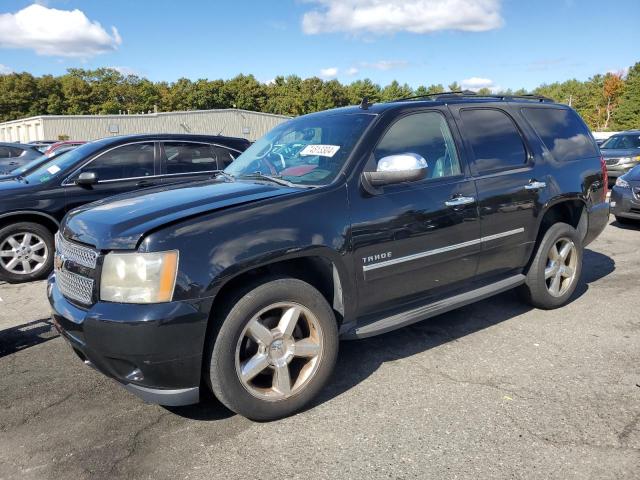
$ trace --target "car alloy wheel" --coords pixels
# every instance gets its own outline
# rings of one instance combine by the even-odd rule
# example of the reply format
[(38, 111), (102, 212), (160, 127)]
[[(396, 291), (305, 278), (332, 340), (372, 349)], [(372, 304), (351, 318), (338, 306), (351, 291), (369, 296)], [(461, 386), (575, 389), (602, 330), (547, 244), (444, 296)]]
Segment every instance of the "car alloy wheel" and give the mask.
[(0, 265), (8, 272), (15, 275), (27, 275), (35, 273), (44, 267), (47, 261), (49, 253), (46, 243), (39, 235), (29, 232), (18, 232), (6, 237), (0, 246)]
[(576, 274), (576, 267), (578, 255), (576, 247), (573, 241), (564, 237), (557, 240), (549, 250), (548, 254), (547, 263), (544, 273), (547, 288), (550, 294), (555, 297), (560, 297), (566, 293), (571, 287), (574, 281)]
[(323, 349), (323, 333), (320, 323), (314, 314), (304, 306), (294, 303), (287, 302), (273, 304), (263, 309), (249, 321), (238, 341), (235, 354), (236, 372), (244, 388), (253, 396), (266, 401), (278, 401), (292, 397), (305, 388), (317, 372)]

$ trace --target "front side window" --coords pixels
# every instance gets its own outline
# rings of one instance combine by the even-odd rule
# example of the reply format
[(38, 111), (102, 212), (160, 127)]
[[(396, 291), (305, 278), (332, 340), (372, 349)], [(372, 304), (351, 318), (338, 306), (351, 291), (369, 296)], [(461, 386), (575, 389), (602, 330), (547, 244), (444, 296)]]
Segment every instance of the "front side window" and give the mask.
[(428, 169), (427, 178), (439, 178), (461, 175), (461, 167), (453, 139), (445, 118), (438, 112), (424, 112), (406, 116), (396, 121), (384, 135), (374, 151), (374, 157), (377, 162), (385, 156), (410, 153), (418, 155), (426, 160)]
[(597, 152), (586, 126), (572, 110), (559, 108), (536, 108), (531, 107), (522, 109), (522, 113), (555, 159), (560, 162), (598, 156)]
[(524, 167), (527, 157), (522, 138), (513, 121), (506, 113), (496, 109), (466, 109), (461, 111), (461, 116), (464, 128), (464, 133), (473, 151), (476, 166), (480, 174), (502, 169)]
[(82, 169), (83, 172), (95, 172), (99, 181), (144, 177), (154, 175), (154, 146), (153, 142), (149, 142), (122, 146), (109, 151), (93, 160)]
[(167, 174), (193, 173), (210, 171), (214, 171), (218, 169), (217, 155), (212, 146), (208, 144), (202, 144), (183, 142), (166, 142), (164, 145), (166, 160), (166, 166)]
[(314, 186), (326, 185), (332, 182), (344, 165), (356, 144), (376, 115), (363, 113), (359, 114), (315, 114), (291, 120), (276, 127), (252, 145), (225, 169), (225, 172), (238, 178), (254, 176), (258, 173), (281, 178), (295, 184)]
[(613, 136), (603, 143), (600, 149), (640, 149), (640, 135), (630, 135), (626, 134), (624, 135), (617, 135)]

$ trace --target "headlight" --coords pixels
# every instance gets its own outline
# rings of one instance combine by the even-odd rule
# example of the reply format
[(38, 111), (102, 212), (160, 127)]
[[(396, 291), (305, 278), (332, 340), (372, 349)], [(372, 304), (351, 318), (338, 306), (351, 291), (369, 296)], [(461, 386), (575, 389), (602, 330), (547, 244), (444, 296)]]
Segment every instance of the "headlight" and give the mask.
[(625, 164), (632, 163), (640, 161), (640, 156), (634, 156), (630, 157), (621, 157), (618, 163), (621, 164)]
[(615, 186), (621, 188), (629, 188), (630, 186), (628, 182), (621, 177), (618, 177), (616, 181)]
[(178, 262), (178, 251), (169, 251), (165, 252), (141, 253), (110, 253), (105, 256), (102, 271), (100, 289), (100, 300), (122, 303), (137, 303), (141, 304), (167, 302), (172, 300), (175, 285)]

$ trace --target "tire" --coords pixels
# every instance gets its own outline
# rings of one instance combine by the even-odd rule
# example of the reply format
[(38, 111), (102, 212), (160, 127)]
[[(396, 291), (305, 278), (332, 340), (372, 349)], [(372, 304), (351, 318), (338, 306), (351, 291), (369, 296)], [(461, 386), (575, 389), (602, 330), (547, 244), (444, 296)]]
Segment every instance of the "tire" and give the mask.
[[(216, 397), (231, 410), (252, 420), (265, 421), (286, 417), (300, 410), (312, 400), (326, 384), (334, 368), (338, 351), (338, 333), (335, 315), (326, 300), (314, 287), (303, 281), (291, 278), (273, 278), (239, 292), (228, 302), (222, 314), (223, 320), (217, 332), (212, 332), (207, 342), (205, 378)], [(245, 380), (240, 378), (246, 373)]]
[[(520, 291), (525, 300), (535, 307), (543, 309), (555, 309), (566, 304), (575, 290), (579, 281), (582, 269), (583, 251), (581, 239), (576, 229), (565, 223), (556, 223), (549, 228), (539, 245), (526, 276), (526, 281)], [(553, 247), (560, 255), (567, 244), (568, 253), (566, 259), (552, 252)], [(551, 259), (555, 256), (556, 260)], [(551, 277), (547, 277), (551, 273)]]
[(30, 222), (21, 222), (12, 224), (0, 229), (0, 279), (12, 283), (28, 282), (46, 278), (52, 270), (54, 253), (54, 240), (53, 233), (42, 225)]

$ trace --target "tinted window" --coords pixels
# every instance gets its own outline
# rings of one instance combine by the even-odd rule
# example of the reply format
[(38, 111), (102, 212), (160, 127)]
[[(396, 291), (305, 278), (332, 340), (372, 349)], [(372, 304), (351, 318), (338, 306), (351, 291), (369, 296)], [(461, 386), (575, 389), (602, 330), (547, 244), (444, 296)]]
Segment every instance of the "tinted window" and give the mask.
[(485, 172), (498, 169), (509, 168), (517, 168), (525, 165), (526, 159), (526, 153), (522, 139), (512, 119), (502, 111), (491, 109), (468, 109), (461, 111), (461, 117), (463, 122), (465, 135), (471, 146), (474, 154), (476, 166), (480, 172)]
[(601, 149), (629, 149), (640, 148), (640, 135), (631, 135), (627, 134), (625, 135), (617, 135), (613, 136), (606, 141), (601, 147)]
[(149, 142), (118, 147), (98, 157), (83, 168), (82, 171), (91, 172), (96, 172), (99, 181), (141, 177), (154, 175), (154, 147), (153, 143)]
[(18, 157), (22, 155), (25, 151), (26, 150), (16, 147), (8, 147), (10, 154), (11, 157)]
[(164, 146), (166, 158), (166, 166), (168, 174), (190, 173), (195, 172), (212, 171), (218, 169), (217, 156), (210, 144), (201, 144), (182, 142), (166, 142)]
[(522, 113), (532, 126), (542, 141), (557, 161), (569, 161), (587, 157), (598, 156), (596, 149), (584, 124), (573, 110), (553, 108), (523, 108)]
[(223, 169), (230, 165), (235, 159), (239, 154), (234, 151), (227, 149), (223, 147), (213, 145), (215, 146), (211, 147), (214, 154), (218, 161), (220, 166), (219, 168)]
[(11, 157), (11, 154), (9, 148), (4, 146), (0, 146), (0, 158), (7, 158)]
[(406, 153), (412, 153), (420, 155), (427, 161), (428, 169), (428, 175), (431, 179), (457, 175), (461, 174), (461, 169), (454, 142), (445, 119), (441, 114), (434, 112), (426, 112), (406, 116), (395, 122), (386, 133), (376, 148), (374, 155), (376, 162), (385, 156)]

